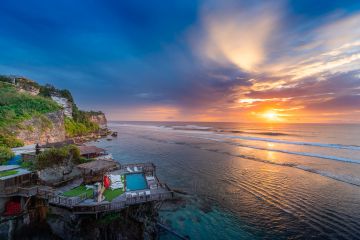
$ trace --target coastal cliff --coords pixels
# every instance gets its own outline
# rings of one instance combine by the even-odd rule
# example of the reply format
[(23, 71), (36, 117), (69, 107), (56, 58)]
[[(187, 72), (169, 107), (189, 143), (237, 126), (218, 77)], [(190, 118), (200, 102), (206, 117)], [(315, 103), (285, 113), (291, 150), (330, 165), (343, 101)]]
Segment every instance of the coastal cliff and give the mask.
[(0, 102), (0, 162), (4, 161), (10, 157), (9, 148), (18, 147), (24, 145), (40, 143), (41, 144), (63, 141), (67, 138), (98, 135), (99, 131), (107, 126), (107, 121), (105, 116), (102, 112), (86, 111), (79, 110), (70, 91), (63, 89), (58, 89), (51, 85), (41, 85), (33, 81), (23, 77), (5, 76), (0, 76), (0, 93), (1, 97)]
[(97, 124), (102, 128), (107, 128), (107, 120), (105, 114), (101, 112), (90, 112), (91, 116), (90, 114), (90, 121), (96, 124)]
[(64, 119), (65, 115), (63, 109), (58, 111), (34, 117), (21, 123), (21, 127), (16, 130), (16, 138), (22, 140), (25, 145), (37, 143), (42, 144), (50, 143), (64, 141), (66, 138)]

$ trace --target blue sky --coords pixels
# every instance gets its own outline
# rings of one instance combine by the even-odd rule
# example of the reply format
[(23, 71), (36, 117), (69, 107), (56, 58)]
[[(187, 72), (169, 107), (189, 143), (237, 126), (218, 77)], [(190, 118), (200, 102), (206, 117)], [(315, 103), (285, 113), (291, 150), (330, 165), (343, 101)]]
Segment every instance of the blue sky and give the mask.
[(70, 89), (81, 108), (106, 111), (110, 119), (129, 120), (193, 120), (202, 121), (259, 120), (265, 111), (275, 112), (278, 118), (296, 122), (301, 120), (327, 122), (357, 122), (360, 116), (360, 59), (360, 1), (315, 1), (263, 1), (67, 1), (17, 1), (3, 0), (0, 4), (0, 49), (0, 73), (22, 75), (42, 83), (50, 83), (58, 87)]

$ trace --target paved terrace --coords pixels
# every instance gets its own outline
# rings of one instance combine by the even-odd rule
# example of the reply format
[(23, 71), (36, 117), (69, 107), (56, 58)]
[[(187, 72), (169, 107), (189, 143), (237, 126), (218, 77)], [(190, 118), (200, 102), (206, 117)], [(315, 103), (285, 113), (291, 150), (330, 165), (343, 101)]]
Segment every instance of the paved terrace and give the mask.
[[(173, 193), (167, 185), (160, 183), (155, 173), (155, 166), (151, 163), (145, 163), (141, 164), (129, 164), (123, 165), (117, 170), (110, 172), (118, 174), (137, 173), (145, 173), (147, 184), (149, 188), (135, 191), (127, 191), (117, 197), (110, 202), (108, 201), (96, 202), (92, 199), (88, 199), (85, 193), (75, 197), (67, 197), (62, 195), (63, 189), (70, 189), (69, 185), (62, 188), (55, 189), (47, 186), (41, 186), (19, 187), (17, 191), (17, 195), (30, 197), (31, 196), (36, 196), (48, 200), (50, 204), (70, 209), (76, 214), (94, 214), (102, 212), (118, 211), (132, 205), (135, 205), (155, 201), (161, 201), (173, 198)], [(72, 183), (71, 187), (75, 187), (80, 185), (82, 181), (76, 181)]]

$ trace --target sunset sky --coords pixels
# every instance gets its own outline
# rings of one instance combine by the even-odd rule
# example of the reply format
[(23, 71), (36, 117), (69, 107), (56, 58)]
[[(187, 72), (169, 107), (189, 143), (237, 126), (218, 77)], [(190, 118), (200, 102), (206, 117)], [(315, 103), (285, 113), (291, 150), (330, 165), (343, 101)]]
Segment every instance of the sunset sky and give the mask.
[(85, 109), (103, 110), (111, 120), (213, 121), (258, 122), (311, 122), (360, 123), (360, 0), (316, 1), (307, 0), (289, 1), (198, 1), (192, 0), (167, 1), (125, 1), (65, 0), (53, 1), (43, 0), (25, 1), (1, 0), (0, 5), (0, 74), (22, 75), (42, 83), (50, 83), (58, 87), (71, 90), (79, 106)]

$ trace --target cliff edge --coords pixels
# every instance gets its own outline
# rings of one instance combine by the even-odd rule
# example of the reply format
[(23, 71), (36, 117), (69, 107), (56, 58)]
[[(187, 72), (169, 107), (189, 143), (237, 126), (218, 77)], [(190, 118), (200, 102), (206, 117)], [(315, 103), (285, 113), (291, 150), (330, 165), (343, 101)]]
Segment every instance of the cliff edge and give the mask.
[(104, 113), (92, 111), (82, 111), (77, 107), (70, 91), (63, 89), (58, 89), (51, 85), (41, 85), (33, 81), (23, 77), (5, 76), (0, 76), (0, 163), (11, 157), (11, 152), (9, 148), (38, 143), (42, 144), (63, 141), (67, 138), (80, 137), (94, 134), (107, 127), (107, 121)]

